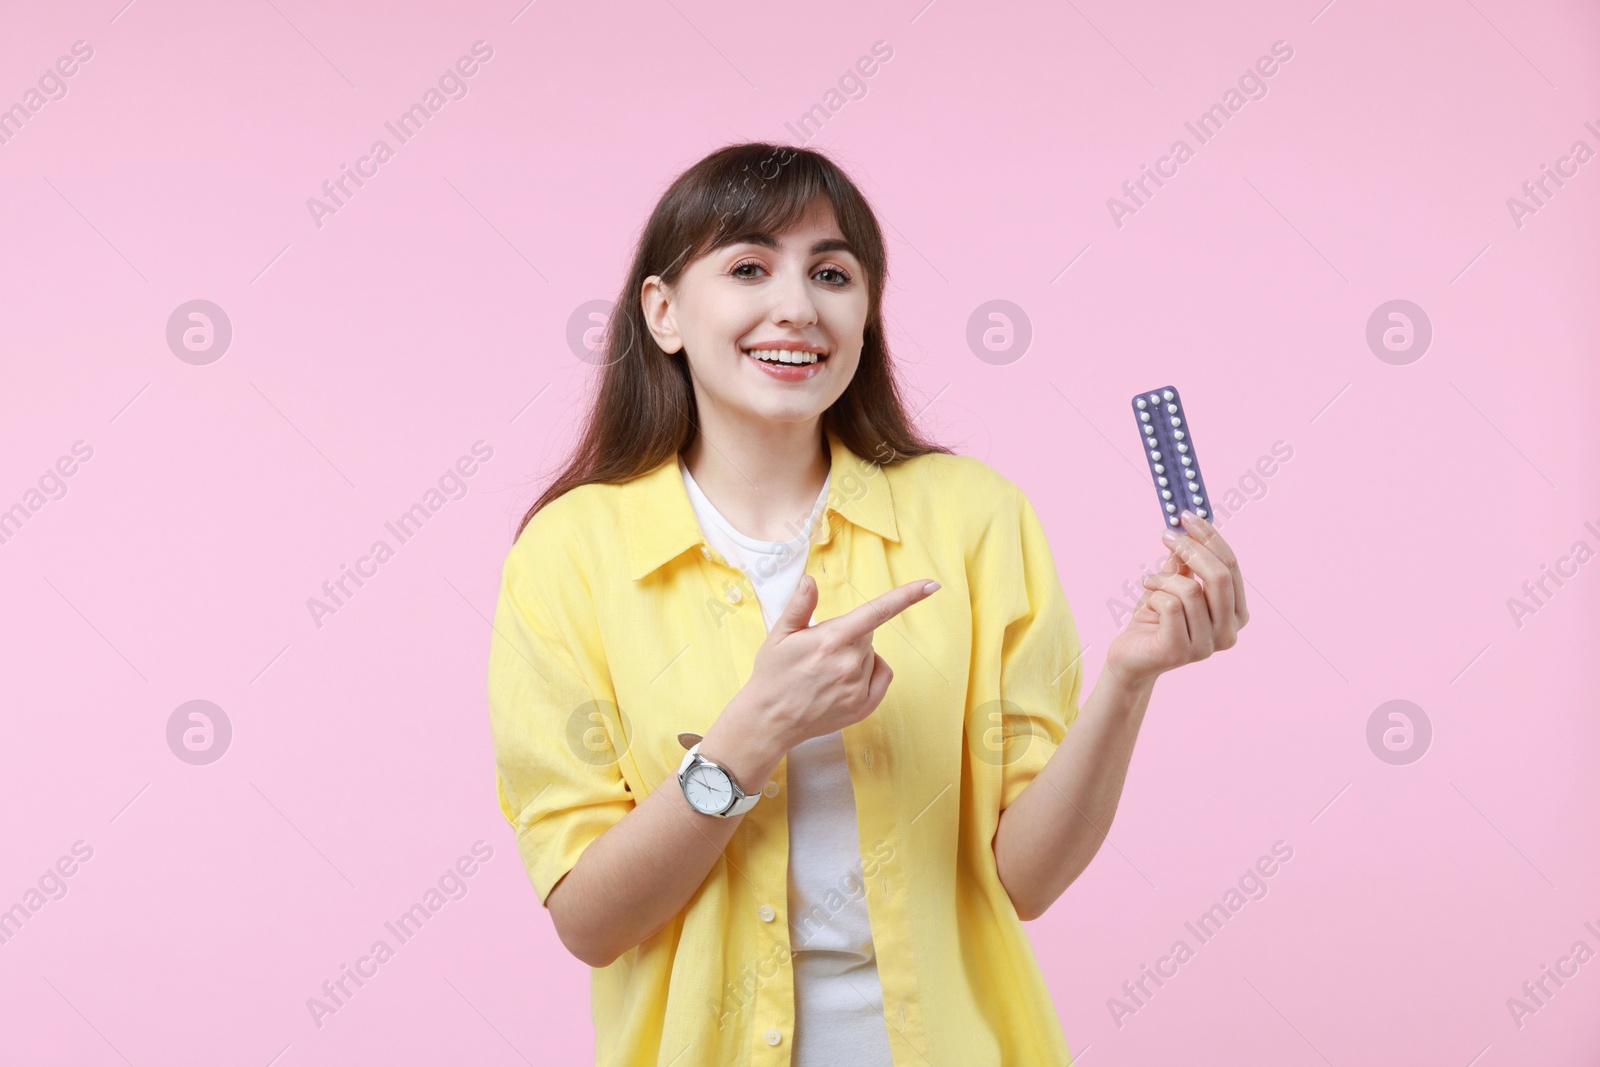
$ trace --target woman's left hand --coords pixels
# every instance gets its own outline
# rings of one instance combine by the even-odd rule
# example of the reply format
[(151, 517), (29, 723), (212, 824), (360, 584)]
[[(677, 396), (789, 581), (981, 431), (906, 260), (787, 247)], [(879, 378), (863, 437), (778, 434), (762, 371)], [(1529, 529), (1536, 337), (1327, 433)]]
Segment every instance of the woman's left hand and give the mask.
[(1160, 573), (1146, 576), (1143, 583), (1146, 590), (1126, 628), (1110, 643), (1104, 668), (1131, 686), (1150, 684), (1163, 672), (1209, 657), (1214, 651), (1232, 648), (1249, 617), (1245, 601), (1245, 584), (1234, 552), (1210, 523), (1185, 511), (1182, 520), (1187, 536), (1164, 530), (1163, 537), (1171, 552)]

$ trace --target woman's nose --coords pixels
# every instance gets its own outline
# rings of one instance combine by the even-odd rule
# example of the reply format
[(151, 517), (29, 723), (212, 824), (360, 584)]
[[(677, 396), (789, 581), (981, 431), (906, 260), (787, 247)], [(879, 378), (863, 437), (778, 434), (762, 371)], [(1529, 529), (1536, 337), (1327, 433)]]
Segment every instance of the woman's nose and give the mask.
[(801, 273), (785, 271), (774, 289), (776, 303), (773, 310), (774, 322), (787, 323), (797, 326), (810, 326), (817, 319), (816, 306), (810, 293), (808, 281)]

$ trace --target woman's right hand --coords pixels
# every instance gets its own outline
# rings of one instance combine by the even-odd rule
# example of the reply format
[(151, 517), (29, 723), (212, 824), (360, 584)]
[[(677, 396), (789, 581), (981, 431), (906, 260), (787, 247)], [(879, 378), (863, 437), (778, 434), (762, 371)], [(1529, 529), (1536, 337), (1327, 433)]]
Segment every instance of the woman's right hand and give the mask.
[(921, 580), (902, 585), (838, 617), (809, 625), (817, 600), (816, 580), (806, 574), (755, 655), (751, 677), (735, 698), (757, 717), (767, 735), (779, 739), (784, 752), (805, 740), (834, 732), (865, 718), (880, 704), (894, 674), (872, 646), (873, 630), (938, 589), (937, 581)]

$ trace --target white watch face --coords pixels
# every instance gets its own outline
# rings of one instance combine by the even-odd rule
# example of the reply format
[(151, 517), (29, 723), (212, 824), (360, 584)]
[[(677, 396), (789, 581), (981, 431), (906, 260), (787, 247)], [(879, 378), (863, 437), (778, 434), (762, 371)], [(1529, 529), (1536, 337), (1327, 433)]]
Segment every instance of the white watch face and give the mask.
[(684, 788), (685, 794), (692, 806), (703, 813), (714, 814), (722, 811), (730, 805), (733, 799), (732, 787), (728, 776), (724, 771), (698, 762), (689, 769), (685, 777)]

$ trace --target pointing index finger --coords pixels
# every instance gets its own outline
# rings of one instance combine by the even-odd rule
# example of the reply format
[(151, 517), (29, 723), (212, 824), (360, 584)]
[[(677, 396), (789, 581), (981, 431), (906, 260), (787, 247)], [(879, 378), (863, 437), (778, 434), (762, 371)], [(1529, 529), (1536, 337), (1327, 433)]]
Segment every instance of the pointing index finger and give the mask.
[(840, 631), (847, 641), (856, 641), (867, 635), (913, 604), (925, 599), (940, 587), (936, 581), (924, 579), (905, 584), (875, 598), (840, 616), (819, 625), (832, 625)]

